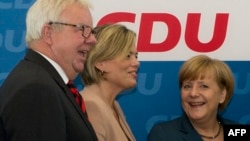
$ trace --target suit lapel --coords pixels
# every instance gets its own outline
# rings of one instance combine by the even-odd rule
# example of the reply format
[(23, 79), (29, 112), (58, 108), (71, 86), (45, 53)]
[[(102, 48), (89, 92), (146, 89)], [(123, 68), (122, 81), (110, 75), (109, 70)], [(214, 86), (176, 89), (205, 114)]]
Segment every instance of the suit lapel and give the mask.
[(82, 119), (93, 135), (93, 137), (97, 138), (96, 137), (96, 136), (92, 126), (88, 120), (86, 116), (87, 115), (84, 115), (79, 106), (75, 101), (75, 100), (69, 89), (59, 74), (53, 66), (43, 57), (38, 53), (28, 48), (27, 53), (24, 59), (29, 61), (34, 62), (38, 64), (44, 68), (50, 75), (61, 88), (64, 91), (65, 95), (69, 100)]

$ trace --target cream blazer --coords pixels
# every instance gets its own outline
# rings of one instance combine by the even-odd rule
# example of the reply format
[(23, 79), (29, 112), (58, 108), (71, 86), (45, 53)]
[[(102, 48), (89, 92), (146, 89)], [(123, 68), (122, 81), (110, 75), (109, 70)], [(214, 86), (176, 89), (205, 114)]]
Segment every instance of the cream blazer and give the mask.
[(115, 117), (112, 108), (106, 103), (105, 98), (100, 95), (92, 93), (87, 93), (85, 94), (81, 93), (82, 96), (85, 102), (88, 116), (91, 123), (96, 133), (97, 137), (99, 141), (136, 141), (136, 140), (129, 126), (126, 121), (125, 117), (119, 104), (116, 100), (114, 103), (114, 106), (116, 110), (118, 117), (118, 121)]

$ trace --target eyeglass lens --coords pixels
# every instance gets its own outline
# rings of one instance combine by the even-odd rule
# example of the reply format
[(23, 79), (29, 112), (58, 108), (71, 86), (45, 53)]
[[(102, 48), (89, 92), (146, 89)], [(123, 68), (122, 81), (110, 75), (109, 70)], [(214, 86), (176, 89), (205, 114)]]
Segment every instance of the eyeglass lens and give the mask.
[(82, 33), (84, 37), (88, 38), (92, 32), (92, 29), (89, 27), (85, 26), (83, 29), (83, 33)]

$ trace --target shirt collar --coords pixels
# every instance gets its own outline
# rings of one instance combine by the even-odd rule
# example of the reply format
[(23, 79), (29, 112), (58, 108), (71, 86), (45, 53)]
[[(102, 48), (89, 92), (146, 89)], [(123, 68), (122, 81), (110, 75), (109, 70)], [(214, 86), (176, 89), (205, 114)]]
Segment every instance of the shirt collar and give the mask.
[(69, 79), (64, 71), (60, 66), (60, 65), (53, 60), (48, 57), (40, 52), (36, 51), (38, 53), (44, 57), (47, 61), (51, 63), (51, 64), (56, 70), (62, 78), (66, 85), (68, 83)]

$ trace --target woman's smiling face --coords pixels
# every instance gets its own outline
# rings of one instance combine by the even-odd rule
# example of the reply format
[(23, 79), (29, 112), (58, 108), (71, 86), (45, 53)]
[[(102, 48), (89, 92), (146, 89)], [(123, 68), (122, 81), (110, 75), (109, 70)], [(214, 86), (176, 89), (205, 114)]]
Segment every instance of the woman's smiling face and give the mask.
[(218, 85), (212, 73), (206, 73), (204, 78), (198, 77), (197, 79), (193, 80), (188, 80), (184, 81), (182, 86), (181, 89), (181, 95), (182, 105), (183, 109), (187, 115), (190, 119), (197, 120), (205, 118), (209, 118), (217, 115), (218, 107), (219, 104), (224, 102), (226, 95), (226, 89), (222, 90)]

